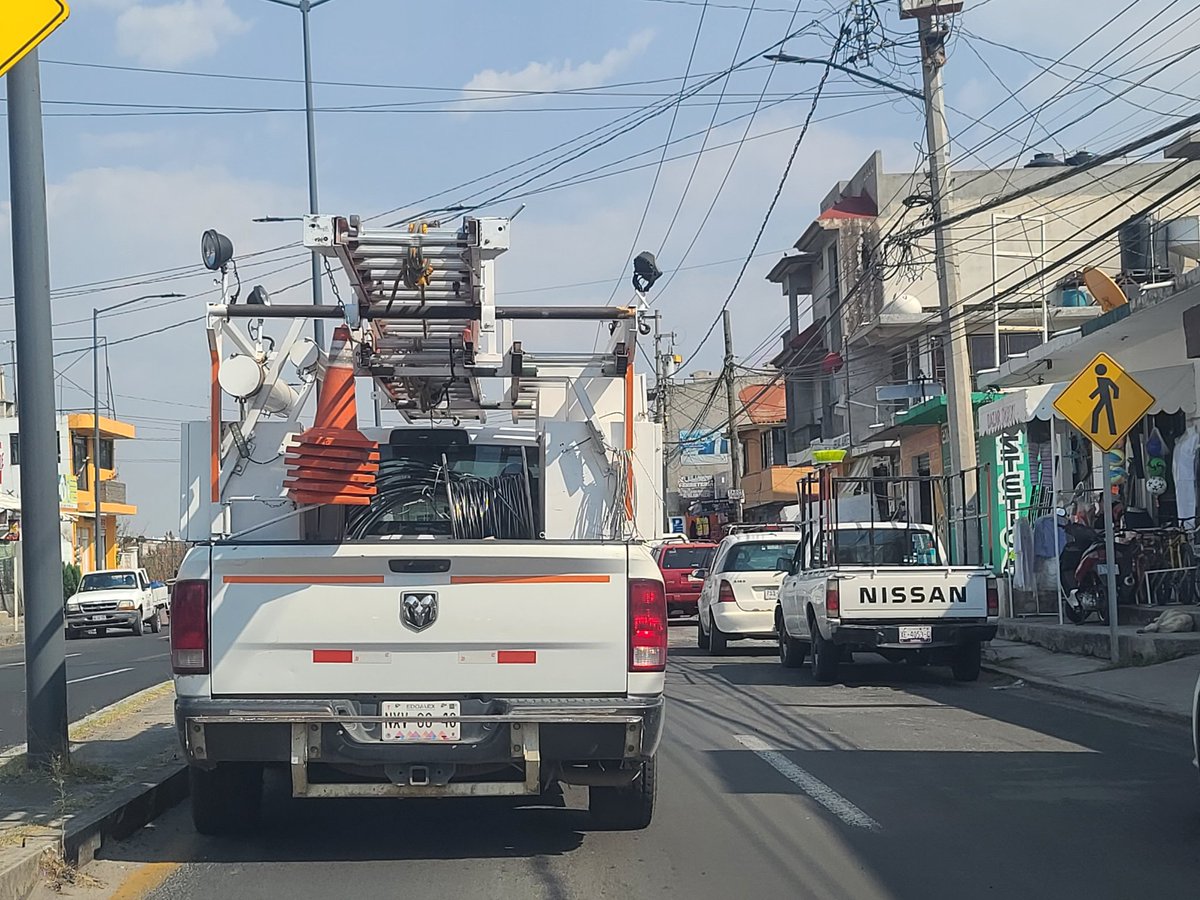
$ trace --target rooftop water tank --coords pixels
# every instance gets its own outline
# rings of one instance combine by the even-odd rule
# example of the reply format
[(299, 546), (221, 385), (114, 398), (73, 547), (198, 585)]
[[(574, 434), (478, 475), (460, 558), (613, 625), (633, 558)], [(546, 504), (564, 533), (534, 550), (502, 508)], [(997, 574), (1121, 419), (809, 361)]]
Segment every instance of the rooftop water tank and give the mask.
[(1052, 153), (1036, 153), (1033, 157), (1025, 166), (1025, 168), (1033, 168), (1060, 167), (1066, 165)]

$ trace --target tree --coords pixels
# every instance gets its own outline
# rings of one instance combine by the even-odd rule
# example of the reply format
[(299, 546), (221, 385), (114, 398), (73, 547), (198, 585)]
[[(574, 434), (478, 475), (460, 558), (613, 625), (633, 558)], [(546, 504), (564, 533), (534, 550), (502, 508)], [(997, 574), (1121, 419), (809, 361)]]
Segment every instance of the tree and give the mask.
[(78, 590), (82, 576), (80, 567), (75, 564), (70, 564), (64, 563), (62, 567), (63, 581), (63, 592), (64, 602), (75, 594)]

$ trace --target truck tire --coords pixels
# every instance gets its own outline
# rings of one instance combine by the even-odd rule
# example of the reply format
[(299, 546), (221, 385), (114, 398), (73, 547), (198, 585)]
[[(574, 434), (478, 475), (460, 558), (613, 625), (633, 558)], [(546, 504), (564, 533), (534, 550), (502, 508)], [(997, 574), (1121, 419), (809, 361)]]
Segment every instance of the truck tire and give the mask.
[(708, 650), (710, 645), (710, 640), (709, 636), (705, 631), (703, 625), (702, 620), (698, 615), (697, 622), (697, 647), (702, 650)]
[(246, 831), (257, 824), (261, 808), (263, 773), (261, 764), (245, 763), (223, 763), (210, 770), (192, 766), (188, 768), (193, 824), (199, 834), (214, 836)]
[(822, 636), (819, 629), (814, 621), (810, 620), (811, 646), (811, 671), (815, 680), (822, 683), (829, 683), (835, 681), (837, 677), (839, 662), (838, 648)]
[(145, 630), (145, 626), (142, 613), (140, 611), (132, 627), (132, 634), (136, 636), (140, 636), (144, 634)]
[(806, 647), (804, 643), (793, 638), (788, 635), (782, 615), (776, 615), (776, 626), (780, 661), (783, 667), (792, 669), (802, 667), (805, 661), (806, 653)]
[(981, 672), (982, 646), (980, 642), (973, 642), (957, 647), (953, 652), (951, 666), (954, 679), (961, 682), (972, 682), (977, 680)]
[(156, 609), (153, 615), (149, 621), (149, 626), (151, 633), (155, 634), (160, 633), (162, 628), (161, 611)]
[(656, 791), (656, 756), (641, 764), (641, 771), (629, 787), (589, 787), (589, 812), (596, 824), (605, 829), (625, 831), (640, 830), (650, 825), (654, 811)]

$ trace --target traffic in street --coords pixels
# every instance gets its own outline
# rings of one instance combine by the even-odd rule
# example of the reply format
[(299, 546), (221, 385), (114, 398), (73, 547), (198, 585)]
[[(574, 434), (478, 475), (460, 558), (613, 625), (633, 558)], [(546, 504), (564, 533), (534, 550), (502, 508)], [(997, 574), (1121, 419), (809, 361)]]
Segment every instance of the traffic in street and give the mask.
[(843, 684), (817, 685), (807, 669), (784, 669), (768, 642), (745, 642), (718, 658), (696, 648), (694, 625), (681, 623), (671, 628), (667, 726), (660, 752), (658, 809), (649, 829), (626, 833), (597, 830), (588, 817), (581, 787), (527, 806), (504, 800), (292, 800), (284, 774), (268, 780), (263, 822), (255, 832), (229, 839), (197, 836), (185, 803), (131, 840), (104, 849), (104, 860), (89, 868), (106, 886), (82, 897), (147, 896), (160, 900), (194, 900), (234, 892), (240, 899), (335, 895), (392, 896), (414, 890), (429, 898), (636, 898), (729, 896), (843, 898), (1085, 897), (1194, 897), (1200, 858), (1200, 798), (1187, 730), (1078, 705), (996, 675), (962, 685), (941, 669), (891, 665), (866, 653), (841, 669)]

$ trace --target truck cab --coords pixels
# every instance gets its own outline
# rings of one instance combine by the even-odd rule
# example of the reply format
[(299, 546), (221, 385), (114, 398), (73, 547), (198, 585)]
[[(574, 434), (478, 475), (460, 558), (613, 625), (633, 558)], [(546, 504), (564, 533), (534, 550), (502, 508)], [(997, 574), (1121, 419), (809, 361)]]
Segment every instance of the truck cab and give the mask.
[(66, 637), (73, 640), (89, 630), (103, 636), (110, 628), (126, 629), (135, 635), (142, 635), (147, 630), (153, 633), (161, 632), (166, 604), (165, 589), (156, 589), (144, 569), (113, 569), (91, 572), (83, 575), (76, 593), (65, 602)]

